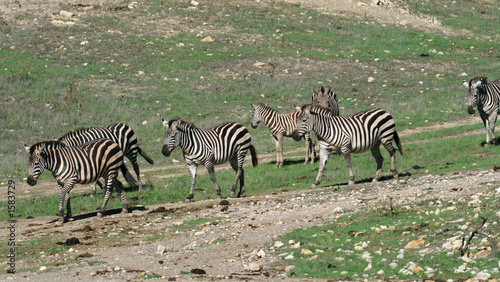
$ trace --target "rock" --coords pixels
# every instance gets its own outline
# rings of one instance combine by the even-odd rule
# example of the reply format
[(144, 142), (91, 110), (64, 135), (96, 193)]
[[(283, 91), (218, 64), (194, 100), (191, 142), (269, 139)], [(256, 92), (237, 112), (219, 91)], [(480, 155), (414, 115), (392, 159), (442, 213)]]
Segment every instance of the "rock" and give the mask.
[(262, 258), (266, 257), (266, 255), (265, 251), (261, 249), (256, 255), (258, 258)]
[(298, 242), (294, 244), (291, 246), (291, 248), (296, 249), (300, 248), (301, 244), (302, 243)]
[(158, 245), (158, 247), (156, 247), (156, 253), (160, 255), (164, 255), (162, 254), (166, 252), (164, 251), (168, 248), (162, 245)]
[(370, 262), (368, 265), (364, 270), (366, 272), (371, 270), (372, 269), (372, 265)]
[(481, 202), (479, 199), (475, 199), (473, 200), (468, 203), (468, 207), (471, 208), (478, 208)]
[(48, 270), (47, 269), (47, 267), (45, 266), (41, 266), (39, 270), (42, 271)]
[(284, 243), (280, 241), (276, 241), (274, 244), (274, 247), (276, 248), (280, 248), (285, 245), (284, 244)]
[(253, 263), (248, 264), (247, 268), (244, 270), (252, 272), (257, 272), (261, 270), (262, 270), (263, 266), (261, 264), (255, 263), (251, 262)]
[(294, 259), (294, 256), (291, 254), (289, 255), (284, 258), (285, 260), (289, 260)]
[(478, 272), (476, 276), (477, 279), (482, 280), (489, 280), (491, 278), (491, 274), (486, 272)]
[(471, 259), (464, 255), (464, 256), (461, 257), (461, 260), (466, 263), (470, 264), (475, 263), (475, 261)]
[(372, 77), (369, 77), (367, 81), (370, 83), (375, 81), (376, 80)]
[(287, 272), (288, 272), (292, 270), (297, 266), (294, 265), (290, 265), (286, 267), (285, 270)]
[(62, 10), (59, 13), (59, 15), (65, 18), (66, 19), (70, 19), (74, 14), (71, 12), (66, 11)]
[(190, 5), (194, 6), (196, 6), (194, 7), (199, 6), (199, 2), (192, 0), (190, 3)]
[(394, 269), (398, 267), (397, 263), (392, 262), (392, 263), (389, 264), (389, 267), (392, 269)]
[(301, 251), (301, 255), (313, 255), (313, 252), (307, 249), (302, 249)]
[(208, 36), (204, 38), (200, 41), (203, 42), (207, 42), (209, 43), (214, 42), (213, 38), (210, 36)]
[(426, 243), (425, 242), (423, 239), (417, 239), (419, 240), (415, 240), (408, 243), (405, 247), (405, 249), (409, 249), (416, 248), (421, 246)]
[(337, 207), (332, 211), (335, 213), (343, 213), (344, 212), (342, 208), (341, 207)]

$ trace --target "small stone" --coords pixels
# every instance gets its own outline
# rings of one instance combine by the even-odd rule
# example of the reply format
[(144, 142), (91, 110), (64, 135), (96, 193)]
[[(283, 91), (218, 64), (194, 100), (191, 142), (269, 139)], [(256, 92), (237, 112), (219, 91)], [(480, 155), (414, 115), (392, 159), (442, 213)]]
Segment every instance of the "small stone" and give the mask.
[(461, 257), (461, 260), (466, 263), (470, 264), (475, 263), (475, 261), (471, 259), (464, 255), (464, 256)]
[(379, 275), (384, 275), (385, 274), (384, 270), (380, 270), (376, 273)]
[(162, 254), (166, 251), (166, 247), (163, 245), (158, 245), (157, 248), (156, 253), (161, 255)]
[(367, 81), (370, 83), (375, 81), (376, 80), (372, 77), (369, 77)]
[(59, 16), (60, 15), (65, 18), (67, 19), (71, 18), (74, 14), (71, 12), (66, 11), (62, 10), (59, 12)]
[(313, 255), (313, 252), (307, 249), (302, 249), (301, 251), (301, 255)]
[(274, 244), (274, 247), (276, 248), (280, 248), (285, 245), (284, 244), (284, 243), (280, 241), (276, 241)]
[(289, 255), (284, 258), (285, 260), (289, 260), (294, 259), (294, 256), (291, 254)]
[(291, 246), (291, 248), (296, 249), (300, 248), (301, 244), (302, 243), (298, 242), (294, 244)]
[(482, 280), (489, 280), (491, 278), (491, 274), (486, 272), (478, 272), (476, 276), (477, 279)]
[(366, 272), (371, 270), (372, 269), (372, 265), (370, 262), (368, 265), (364, 270)]
[(42, 271), (48, 270), (47, 269), (47, 267), (45, 266), (41, 266), (39, 270)]
[(253, 272), (257, 272), (261, 270), (262, 270), (263, 266), (257, 263), (255, 263), (251, 262), (253, 263), (249, 263), (248, 267), (248, 271)]
[(265, 251), (261, 249), (257, 254), (258, 259), (259, 258), (263, 258), (267, 256), (266, 255)]
[(473, 200), (468, 203), (468, 207), (471, 208), (478, 208), (481, 202), (479, 199), (475, 199)]
[(285, 270), (287, 272), (288, 272), (294, 269), (295, 267), (295, 265), (290, 265), (286, 267)]
[(392, 269), (394, 269), (398, 267), (397, 263), (393, 263), (395, 262), (391, 263), (390, 262), (389, 267)]
[(344, 212), (342, 208), (341, 207), (337, 207), (332, 211), (335, 213), (343, 213)]
[(214, 39), (210, 36), (208, 36), (204, 38), (200, 41), (203, 42), (207, 42), (209, 43), (214, 42)]
[(416, 248), (423, 245), (426, 242), (422, 239), (417, 239), (419, 240), (415, 240), (408, 243), (405, 247), (405, 249), (409, 249)]
[(196, 7), (197, 6), (199, 5), (199, 2), (192, 0), (190, 3), (191, 5)]

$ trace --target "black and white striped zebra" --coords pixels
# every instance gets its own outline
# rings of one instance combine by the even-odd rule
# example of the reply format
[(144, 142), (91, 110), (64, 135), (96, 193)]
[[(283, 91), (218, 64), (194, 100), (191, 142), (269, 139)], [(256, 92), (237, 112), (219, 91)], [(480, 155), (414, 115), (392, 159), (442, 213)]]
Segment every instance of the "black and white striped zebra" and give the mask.
[[(251, 104), (254, 110), (251, 124), (252, 128), (256, 128), (261, 121), (268, 127), (272, 134), (275, 145), (276, 153), (276, 167), (282, 167), (284, 161), (283, 158), (283, 137), (293, 137), (292, 134), (296, 128), (296, 124), (298, 113), (295, 109), (288, 114), (284, 114), (262, 103), (258, 103), (256, 104)], [(314, 162), (315, 156), (314, 146), (309, 133), (305, 133), (304, 137), (306, 146), (306, 154), (304, 163), (308, 163), (310, 157), (311, 159), (311, 164)]]
[(377, 166), (377, 170), (373, 182), (380, 180), (383, 160), (380, 150), (381, 143), (386, 148), (391, 157), (391, 171), (395, 179), (398, 175), (395, 164), (395, 149), (392, 144), (394, 140), (402, 156), (403, 154), (401, 143), (395, 127), (395, 122), (391, 115), (385, 111), (380, 109), (373, 109), (347, 116), (333, 116), (329, 108), (318, 105), (311, 104), (296, 108), (299, 113), (296, 135), (301, 136), (307, 132), (314, 131), (318, 136), (320, 144), (320, 163), (317, 177), (313, 185), (315, 188), (321, 181), (322, 175), (330, 153), (333, 152), (339, 152), (343, 154), (345, 158), (346, 165), (349, 169), (349, 173), (350, 177), (348, 185), (354, 184), (355, 175), (353, 174), (350, 153), (361, 153), (370, 149), (375, 159)]
[(340, 114), (339, 110), (338, 99), (337, 95), (330, 89), (329, 88), (327, 92), (323, 86), (322, 86), (320, 90), (317, 92), (313, 91), (313, 94), (311, 99), (311, 103), (314, 104), (319, 104), (330, 108), (331, 110), (332, 115), (338, 116)]
[(228, 161), (236, 173), (235, 181), (231, 189), (231, 197), (235, 197), (238, 180), (240, 181), (240, 188), (237, 197), (241, 197), (245, 190), (243, 163), (248, 150), (250, 150), (252, 161), (254, 167), (258, 165), (257, 153), (254, 147), (251, 143), (251, 136), (246, 128), (240, 124), (232, 122), (225, 123), (206, 129), (200, 129), (190, 123), (177, 118), (169, 121), (163, 120), (163, 124), (167, 129), (164, 135), (164, 144), (162, 150), (164, 156), (168, 157), (175, 148), (179, 146), (182, 150), (191, 179), (190, 193), (185, 201), (191, 201), (194, 195), (194, 188), (196, 180), (197, 168), (200, 164), (205, 165), (215, 186), (218, 198), (222, 198), (221, 190), (216, 180), (214, 169), (214, 165), (222, 164)]
[[(102, 177), (105, 179), (105, 197), (102, 205), (98, 213), (99, 218), (103, 215), (108, 201), (112, 192), (114, 186), (120, 194), (123, 206), (122, 212), (128, 212), (128, 203), (121, 182), (117, 179), (118, 171), (126, 169), (123, 163), (123, 154), (119, 146), (114, 142), (108, 139), (96, 139), (85, 144), (72, 147), (62, 145), (57, 141), (47, 141), (38, 143), (26, 148), (29, 154), (28, 165), (28, 174), (27, 183), (32, 186), (36, 185), (38, 177), (42, 174), (45, 169), (50, 170), (60, 186), (60, 193), (59, 214), (60, 220), (64, 222), (69, 219), (72, 215), (70, 203), (70, 192), (73, 188), (75, 184), (86, 184), (94, 182)], [(64, 207), (66, 207), (66, 218), (64, 215)]]
[(499, 102), (500, 104), (500, 80), (492, 82), (487, 81), (487, 77), (473, 77), (468, 83), (464, 80), (463, 85), (468, 88), (467, 95), (468, 114), (475, 114), (475, 108), (476, 106), (484, 125), (486, 133), (486, 141), (485, 146), (490, 145), (490, 135), (491, 135), (493, 143), (497, 143), (496, 137), (494, 132), (495, 128), (495, 124), (500, 110)]
[[(67, 133), (57, 140), (69, 146), (75, 146), (87, 143), (92, 140), (103, 138), (107, 138), (113, 141), (119, 145), (125, 157), (129, 159), (133, 167), (136, 174), (139, 186), (139, 190), (142, 190), (142, 183), (140, 177), (140, 171), (137, 159), (138, 152), (148, 163), (153, 164), (154, 162), (138, 145), (137, 137), (132, 129), (128, 125), (121, 123), (117, 123), (104, 127), (93, 127), (75, 130)], [(125, 178), (130, 185), (136, 185), (135, 181), (131, 175), (125, 175)], [(95, 195), (97, 186), (93, 185), (92, 195)]]

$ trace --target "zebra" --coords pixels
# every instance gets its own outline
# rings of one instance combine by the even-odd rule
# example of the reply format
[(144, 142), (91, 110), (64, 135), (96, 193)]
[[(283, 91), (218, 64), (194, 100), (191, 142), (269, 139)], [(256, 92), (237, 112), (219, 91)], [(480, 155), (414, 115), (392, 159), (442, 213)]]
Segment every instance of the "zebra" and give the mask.
[[(117, 180), (118, 170), (127, 171), (123, 163), (123, 154), (119, 146), (114, 142), (108, 139), (102, 139), (96, 139), (82, 145), (71, 147), (66, 146), (58, 141), (44, 141), (25, 148), (29, 154), (28, 163), (28, 174), (27, 183), (31, 186), (36, 185), (38, 177), (42, 174), (45, 169), (50, 170), (60, 186), (59, 209), (59, 217), (60, 221), (65, 222), (72, 217), (69, 194), (75, 184), (85, 184), (93, 182), (102, 177), (105, 179), (105, 198), (97, 216), (102, 217), (105, 211), (106, 206), (114, 186), (120, 194), (123, 206), (122, 213), (128, 213), (128, 202), (121, 182)], [(66, 207), (66, 216), (64, 216), (64, 207)]]
[(295, 107), (299, 113), (298, 118), (296, 135), (301, 136), (308, 132), (313, 131), (317, 134), (320, 141), (320, 161), (318, 174), (312, 186), (314, 189), (321, 181), (322, 175), (330, 153), (334, 151), (341, 152), (344, 156), (346, 165), (349, 169), (349, 180), (348, 185), (353, 185), (355, 177), (353, 173), (350, 154), (353, 153), (360, 153), (370, 150), (376, 161), (377, 169), (373, 182), (377, 182), (380, 179), (383, 160), (380, 150), (381, 143), (386, 148), (391, 157), (391, 171), (394, 177), (399, 177), (395, 165), (395, 149), (392, 144), (394, 140), (402, 156), (403, 151), (399, 137), (395, 128), (395, 122), (391, 115), (386, 111), (379, 109), (372, 109), (351, 115), (347, 116), (332, 116), (329, 108), (319, 105), (308, 104), (301, 107)]
[(329, 88), (327, 92), (323, 86), (319, 89), (321, 90), (317, 92), (313, 91), (313, 94), (311, 99), (311, 103), (314, 104), (319, 104), (330, 108), (333, 115), (338, 116), (339, 114), (338, 98), (336, 94), (330, 89)]
[(256, 151), (254, 147), (251, 143), (251, 136), (248, 131), (243, 125), (232, 122), (228, 122), (206, 129), (197, 128), (194, 124), (185, 121), (179, 118), (175, 118), (168, 121), (162, 119), (162, 123), (167, 129), (164, 135), (164, 144), (162, 150), (164, 156), (168, 157), (175, 148), (179, 146), (182, 150), (191, 179), (190, 193), (186, 199), (186, 202), (190, 202), (193, 198), (198, 164), (205, 165), (215, 186), (218, 198), (222, 198), (221, 190), (217, 182), (214, 170), (214, 165), (221, 164), (229, 161), (230, 165), (236, 172), (236, 177), (231, 189), (231, 197), (235, 197), (238, 180), (240, 180), (240, 187), (239, 192), (236, 197), (241, 197), (245, 190), (243, 163), (248, 150), (250, 150), (252, 161), (254, 167), (258, 165), (258, 160)]
[[(256, 128), (261, 121), (268, 127), (272, 134), (275, 145), (276, 153), (276, 167), (282, 167), (284, 161), (283, 158), (283, 137), (293, 137), (297, 142), (300, 138), (296, 139), (293, 135), (293, 133), (296, 128), (296, 124), (298, 113), (295, 109), (287, 114), (283, 114), (265, 104), (258, 103), (256, 104), (251, 104), (254, 110), (251, 124), (252, 128)], [(306, 150), (305, 162), (307, 165), (311, 154), (311, 164), (313, 163), (316, 156), (309, 132), (304, 135)]]
[(464, 81), (463, 84), (468, 89), (467, 94), (467, 99), (468, 113), (472, 115), (475, 113), (475, 107), (477, 107), (485, 128), (486, 134), (486, 141), (485, 146), (490, 145), (490, 135), (491, 135), (493, 143), (497, 143), (496, 137), (494, 132), (495, 128), (495, 124), (500, 110), (499, 102), (500, 104), (500, 79), (493, 82), (487, 81), (487, 77), (474, 77), (468, 82)]
[[(154, 162), (138, 145), (137, 138), (133, 130), (128, 125), (121, 123), (117, 123), (102, 127), (93, 127), (80, 129), (73, 131), (67, 133), (58, 139), (57, 140), (69, 146), (77, 146), (99, 138), (107, 138), (113, 141), (119, 145), (125, 157), (129, 159), (133, 167), (136, 174), (139, 187), (139, 190), (142, 190), (142, 183), (140, 177), (140, 172), (137, 160), (137, 154), (139, 153), (149, 164), (154, 164)], [(137, 184), (130, 174), (125, 176), (125, 178), (129, 184), (133, 185)], [(92, 197), (96, 192), (96, 185), (94, 185), (92, 191)], [(96, 182), (100, 187), (100, 182)]]

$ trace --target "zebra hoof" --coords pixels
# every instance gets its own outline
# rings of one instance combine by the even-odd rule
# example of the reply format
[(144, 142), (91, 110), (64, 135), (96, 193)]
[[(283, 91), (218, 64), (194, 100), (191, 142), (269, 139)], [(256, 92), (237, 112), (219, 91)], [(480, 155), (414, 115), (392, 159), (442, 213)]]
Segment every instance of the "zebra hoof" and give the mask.
[(235, 192), (231, 192), (230, 197), (233, 198), (237, 197)]
[(121, 212), (123, 214), (128, 214), (129, 213), (128, 209), (123, 208)]
[(58, 220), (58, 222), (62, 223), (66, 223), (67, 222), (67, 218), (65, 217), (59, 217)]
[(186, 198), (185, 201), (185, 203), (189, 203), (193, 202), (193, 200), (188, 198)]
[(349, 180), (348, 185), (349, 186), (353, 185), (356, 183), (352, 180)]
[(311, 189), (313, 189), (317, 188), (317, 185), (316, 184), (312, 184), (311, 187)]
[(98, 211), (97, 216), (98, 218), (102, 218), (103, 217), (103, 213), (99, 212)]
[[(372, 183), (376, 183), (380, 181), (379, 180), (375, 178), (372, 180)], [(350, 185), (352, 185), (351, 183)], [(354, 184), (354, 183), (353, 182), (353, 184)]]

